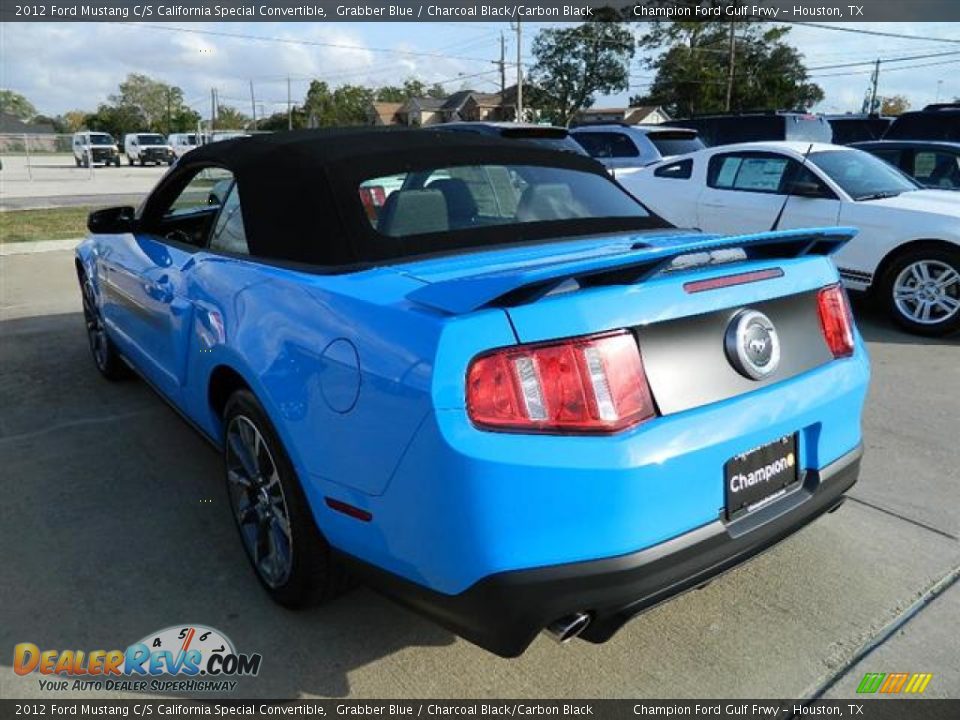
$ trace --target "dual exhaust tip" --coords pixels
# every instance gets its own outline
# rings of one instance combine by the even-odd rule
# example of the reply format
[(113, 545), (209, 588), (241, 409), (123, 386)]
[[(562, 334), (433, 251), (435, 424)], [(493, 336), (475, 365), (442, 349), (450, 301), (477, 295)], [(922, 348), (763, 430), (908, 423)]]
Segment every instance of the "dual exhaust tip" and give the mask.
[(591, 617), (588, 613), (582, 612), (578, 612), (560, 618), (551, 623), (545, 628), (545, 632), (555, 641), (561, 645), (579, 636), (587, 627), (591, 621)]

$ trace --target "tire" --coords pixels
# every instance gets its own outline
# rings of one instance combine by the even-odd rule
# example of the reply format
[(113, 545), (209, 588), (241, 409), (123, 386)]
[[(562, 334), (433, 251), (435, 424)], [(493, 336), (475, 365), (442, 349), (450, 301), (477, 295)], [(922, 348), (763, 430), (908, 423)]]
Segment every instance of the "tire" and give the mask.
[(276, 603), (291, 609), (302, 608), (332, 599), (350, 587), (351, 582), (345, 570), (333, 560), (330, 547), (317, 528), (299, 481), (284, 448), (258, 400), (249, 390), (238, 390), (228, 400), (224, 413), (224, 457), (227, 497), (246, 554), (261, 585)]
[(907, 252), (896, 258), (884, 274), (879, 285), (880, 297), (894, 322), (908, 332), (918, 335), (933, 337), (941, 337), (960, 330), (960, 248), (923, 247)]
[(81, 160), (75, 156), (75, 159), (76, 167), (81, 167), (82, 165)]
[(93, 361), (101, 375), (108, 380), (115, 381), (126, 379), (130, 375), (130, 371), (113, 344), (106, 331), (99, 308), (96, 303), (92, 285), (82, 273), (79, 278), (81, 288), (83, 312), (87, 335)]

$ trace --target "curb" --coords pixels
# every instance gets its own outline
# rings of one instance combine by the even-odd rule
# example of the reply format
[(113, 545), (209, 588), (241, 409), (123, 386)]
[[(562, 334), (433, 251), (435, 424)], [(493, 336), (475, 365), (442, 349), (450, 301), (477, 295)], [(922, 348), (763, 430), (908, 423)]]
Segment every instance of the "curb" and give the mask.
[(7, 256), (40, 253), (54, 251), (71, 250), (77, 246), (84, 238), (77, 238), (43, 241), (32, 241), (0, 244), (0, 256)]

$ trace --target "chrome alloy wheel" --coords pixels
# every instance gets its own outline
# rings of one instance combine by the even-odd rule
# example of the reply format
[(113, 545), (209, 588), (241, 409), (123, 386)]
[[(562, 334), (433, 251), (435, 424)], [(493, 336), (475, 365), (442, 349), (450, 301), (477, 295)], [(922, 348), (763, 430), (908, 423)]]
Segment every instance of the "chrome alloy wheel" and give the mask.
[(266, 442), (255, 424), (245, 416), (239, 415), (231, 420), (226, 433), (226, 465), (229, 493), (232, 507), (245, 547), (263, 581), (271, 588), (281, 587), (289, 578), (292, 570), (293, 547), (289, 512), (281, 484), (277, 466)]
[(93, 287), (89, 280), (84, 280), (82, 286), (82, 303), (88, 341), (97, 367), (101, 370), (106, 370), (108, 359), (108, 343), (106, 333), (101, 315), (96, 303)]
[(937, 260), (919, 260), (906, 266), (895, 279), (893, 288), (894, 300), (897, 309), (902, 315), (919, 324), (934, 325), (948, 321), (960, 312), (960, 273), (947, 263)]

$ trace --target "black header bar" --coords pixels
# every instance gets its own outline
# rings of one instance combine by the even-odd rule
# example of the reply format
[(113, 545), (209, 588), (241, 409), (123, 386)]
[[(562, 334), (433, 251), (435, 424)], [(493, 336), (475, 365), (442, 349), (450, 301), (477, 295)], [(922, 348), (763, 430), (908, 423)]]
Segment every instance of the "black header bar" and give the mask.
[(0, 20), (7, 22), (100, 22), (119, 21), (170, 22), (273, 22), (296, 21), (339, 22), (458, 22), (508, 22), (517, 21), (558, 22), (581, 22), (602, 17), (612, 9), (625, 20), (639, 22), (658, 20), (762, 20), (782, 22), (960, 22), (960, 1), (949, 0), (724, 0), (720, 3), (704, 0), (697, 5), (676, 0), (594, 0), (506, 2), (502, 0), (440, 0), (436, 2), (328, 0), (93, 0), (86, 2), (75, 0), (0, 0)]

